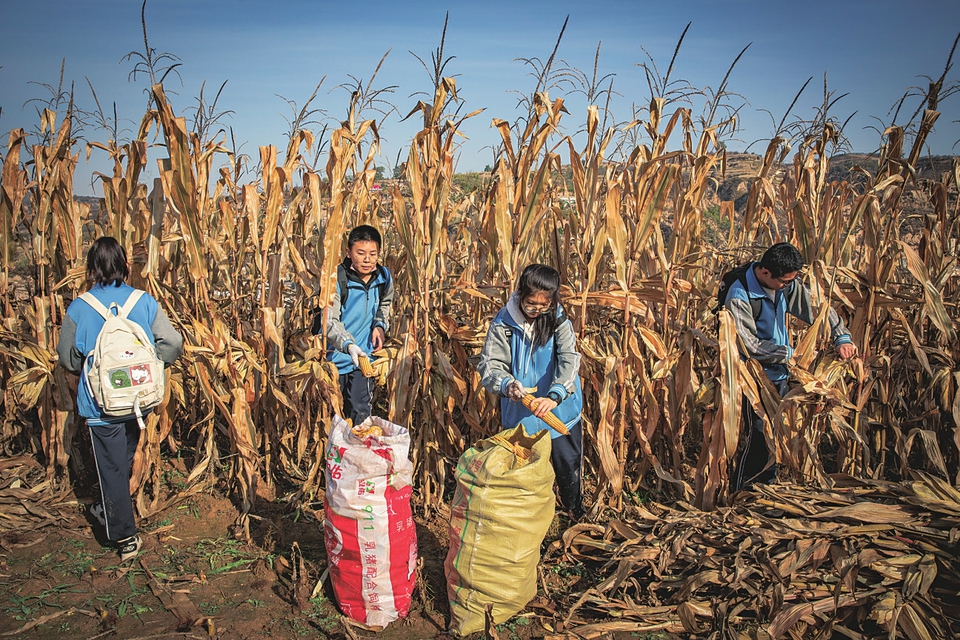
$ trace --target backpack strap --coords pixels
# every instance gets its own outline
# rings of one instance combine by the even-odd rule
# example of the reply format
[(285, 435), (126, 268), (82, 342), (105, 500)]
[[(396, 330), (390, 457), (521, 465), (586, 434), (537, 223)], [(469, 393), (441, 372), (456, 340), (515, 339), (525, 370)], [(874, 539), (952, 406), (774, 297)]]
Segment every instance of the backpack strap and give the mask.
[(117, 307), (117, 316), (125, 319), (133, 309), (139, 300), (145, 292), (135, 288), (121, 308), (116, 303), (112, 303), (109, 309), (104, 305), (89, 291), (81, 294), (80, 299), (82, 299), (95, 310), (105, 319), (109, 317), (113, 308)]
[(124, 304), (120, 309), (120, 317), (126, 318), (133, 309), (139, 300), (145, 292), (135, 288)]
[[(753, 318), (755, 322), (758, 320), (762, 312), (762, 299), (748, 296), (752, 311)], [(738, 278), (742, 285), (745, 291), (749, 293), (749, 289), (745, 270)]]
[(342, 265), (338, 265), (337, 270), (337, 286), (340, 296), (341, 310), (345, 307), (346, 302), (349, 292), (346, 270)]
[(109, 317), (110, 313), (106, 306), (105, 306), (90, 292), (88, 291), (80, 295), (80, 299), (82, 299), (105, 319)]
[(382, 265), (378, 265), (379, 274), (384, 277), (378, 286), (378, 303), (382, 302), (384, 293), (388, 284), (390, 284), (392, 277), (386, 269)]

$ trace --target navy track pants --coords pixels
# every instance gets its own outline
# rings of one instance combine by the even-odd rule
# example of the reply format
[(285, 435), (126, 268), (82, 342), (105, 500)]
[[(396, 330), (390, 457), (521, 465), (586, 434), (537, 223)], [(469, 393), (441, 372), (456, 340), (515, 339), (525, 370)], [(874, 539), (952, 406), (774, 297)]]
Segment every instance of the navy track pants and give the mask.
[(124, 539), (137, 533), (130, 491), (130, 478), (134, 456), (140, 437), (140, 429), (136, 418), (122, 422), (105, 425), (88, 425), (90, 432), (106, 523), (107, 538), (112, 541)]

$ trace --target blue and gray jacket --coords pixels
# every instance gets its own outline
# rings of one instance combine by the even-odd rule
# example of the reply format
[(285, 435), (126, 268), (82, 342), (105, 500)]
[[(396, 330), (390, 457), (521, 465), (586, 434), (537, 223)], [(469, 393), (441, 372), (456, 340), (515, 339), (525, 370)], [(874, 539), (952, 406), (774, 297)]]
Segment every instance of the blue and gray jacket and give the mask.
[[(747, 289), (739, 279), (730, 286), (724, 305), (733, 317), (737, 331), (746, 350), (741, 356), (757, 359), (762, 365), (770, 381), (786, 380), (789, 376), (786, 364), (793, 354), (786, 323), (786, 314), (789, 313), (810, 325), (815, 318), (809, 288), (798, 279), (771, 297), (757, 279), (754, 270), (760, 263), (753, 263), (746, 273)], [(835, 347), (845, 343), (853, 343), (840, 316), (831, 308), (829, 314), (830, 331)], [(750, 299), (759, 299), (761, 304), (759, 316), (755, 319)]]
[[(80, 375), (87, 355), (93, 350), (105, 320), (100, 313), (83, 300), (77, 297), (68, 307), (62, 324), (57, 350), (59, 357), (59, 364), (72, 373)], [(182, 352), (182, 338), (153, 297), (148, 294), (143, 294), (127, 317), (141, 326), (153, 341), (158, 357), (168, 365), (173, 364)], [(78, 413), (91, 425), (101, 425), (125, 421), (129, 419), (103, 415), (99, 407), (90, 394), (87, 383), (81, 378), (77, 393)], [(89, 291), (108, 309), (113, 302), (122, 307), (135, 288), (123, 283), (118, 286), (97, 284)]]
[(576, 348), (576, 338), (571, 322), (564, 316), (561, 307), (557, 309), (558, 317), (564, 317), (554, 334), (541, 348), (533, 344), (533, 324), (525, 319), (520, 309), (517, 295), (513, 294), (506, 305), (492, 321), (488, 331), (478, 367), (482, 385), (490, 392), (501, 397), (501, 417), (503, 428), (512, 428), (521, 423), (530, 436), (544, 429), (549, 429), (551, 438), (558, 438), (560, 434), (534, 415), (521, 403), (504, 396), (505, 388), (516, 379), (536, 397), (544, 397), (553, 390), (562, 400), (553, 413), (570, 429), (580, 421), (583, 406), (581, 383), (578, 375), (581, 357)]
[[(357, 344), (365, 353), (370, 354), (373, 348), (372, 335), (374, 328), (381, 327), (386, 335), (389, 330), (390, 310), (394, 294), (394, 285), (392, 275), (386, 267), (379, 265), (368, 282), (364, 282), (352, 268), (348, 258), (338, 268), (338, 284), (331, 305), (327, 310), (327, 358), (336, 365), (340, 374), (349, 373), (356, 368), (347, 351), (350, 344)], [(341, 283), (345, 283), (348, 290), (346, 297), (340, 289)]]

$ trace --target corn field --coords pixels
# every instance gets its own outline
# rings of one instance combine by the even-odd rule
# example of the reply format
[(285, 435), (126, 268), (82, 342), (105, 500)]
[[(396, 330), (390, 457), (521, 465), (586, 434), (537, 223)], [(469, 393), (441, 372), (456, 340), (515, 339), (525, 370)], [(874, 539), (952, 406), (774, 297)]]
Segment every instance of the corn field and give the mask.
[[(741, 213), (728, 201), (719, 204), (726, 232), (709, 242), (706, 208), (728, 160), (719, 135), (729, 123), (695, 118), (690, 109), (653, 94), (639, 120), (607, 127), (596, 104), (587, 109), (578, 141), (560, 133), (565, 101), (541, 90), (531, 97), (529, 116), (519, 127), (493, 119), (503, 141), (493, 171), (480, 189), (458, 198), (452, 188), (459, 127), (480, 113), (446, 116), (457, 96), (453, 78), (438, 78), (432, 101), (416, 105), (424, 126), (411, 142), (401, 177), (380, 194), (373, 191), (380, 132), (376, 121), (362, 118), (362, 94), (353, 94), (343, 119), (324, 142), (326, 165), (316, 171), (306, 159), (322, 145), (308, 130), (297, 131), (284, 151), (260, 146), (261, 173), (241, 184), (238, 158), (220, 141), (203, 139), (178, 116), (159, 83), (133, 141), (89, 144), (112, 158), (113, 173), (99, 175), (100, 216), (73, 199), (73, 175), (79, 156), (72, 110), (42, 112), (43, 142), (28, 149), (24, 130), (11, 130), (4, 155), (0, 200), (3, 325), (0, 334), (3, 395), (0, 446), (7, 459), (31, 459), (45, 474), (35, 497), (68, 490), (70, 473), (91, 462), (76, 445), (75, 381), (56, 366), (55, 344), (65, 308), (85, 287), (85, 251), (90, 240), (105, 233), (120, 239), (132, 260), (131, 283), (156, 297), (185, 338), (185, 354), (171, 370), (167, 400), (150, 418), (132, 473), (138, 514), (143, 518), (223, 481), (238, 499), (238, 535), (244, 535), (257, 500), (278, 500), (307, 510), (322, 490), (322, 454), (332, 414), (341, 408), (335, 367), (325, 361), (324, 335), (310, 335), (313, 313), (332, 299), (346, 232), (367, 222), (384, 231), (384, 261), (396, 276), (397, 293), (390, 339), (378, 366), (380, 403), (386, 418), (413, 430), (417, 509), (429, 516), (444, 502), (452, 468), (463, 449), (499, 430), (497, 402), (483, 391), (474, 367), (489, 319), (505, 302), (521, 269), (531, 261), (556, 265), (563, 277), (562, 295), (583, 352), (585, 462), (593, 514), (622, 509), (628, 497), (649, 492), (710, 510), (730, 502), (728, 471), (737, 446), (742, 392), (765, 418), (784, 478), (829, 488), (838, 474), (869, 480), (907, 480), (918, 470), (960, 484), (960, 346), (956, 333), (960, 287), (958, 264), (960, 163), (934, 180), (918, 180), (917, 163), (939, 113), (933, 94), (916, 132), (890, 126), (882, 135), (877, 169), (844, 181), (827, 180), (837, 128), (828, 120), (798, 140), (770, 139)], [(782, 239), (798, 245), (808, 265), (804, 275), (821, 310), (812, 327), (794, 326), (796, 386), (782, 401), (755, 362), (739, 360), (732, 322), (711, 308), (720, 274)], [(825, 333), (830, 303), (844, 316), (862, 356), (849, 363), (835, 359)], [(186, 464), (187, 481), (173, 492), (161, 480), (170, 456)], [(902, 206), (906, 196), (923, 200), (930, 213), (909, 217)], [(150, 186), (140, 180), (150, 162), (161, 174)], [(19, 260), (28, 275), (16, 286), (13, 267)]]

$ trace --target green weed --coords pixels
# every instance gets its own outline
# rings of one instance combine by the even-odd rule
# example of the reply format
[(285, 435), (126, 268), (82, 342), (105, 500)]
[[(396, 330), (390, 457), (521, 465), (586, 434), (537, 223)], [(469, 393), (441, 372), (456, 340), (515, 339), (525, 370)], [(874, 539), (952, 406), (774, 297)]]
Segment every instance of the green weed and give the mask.
[(334, 607), (327, 598), (322, 595), (318, 595), (310, 600), (311, 608), (307, 616), (323, 631), (328, 633), (334, 631), (339, 625), (339, 617)]
[(517, 628), (528, 626), (532, 623), (528, 618), (522, 616), (518, 616), (496, 626), (496, 629), (501, 633), (509, 633), (508, 640), (519, 640), (520, 637), (517, 632)]

